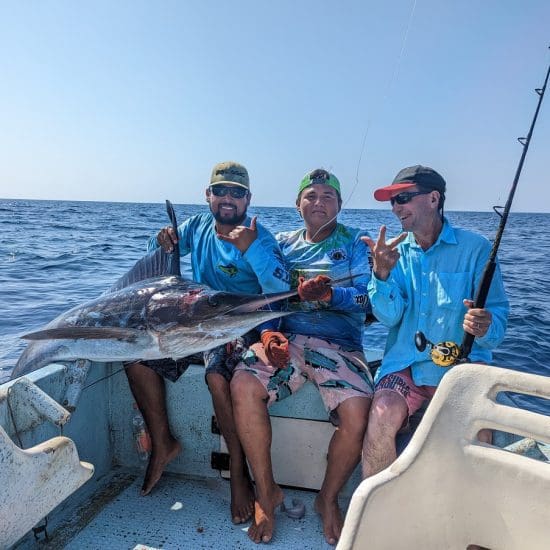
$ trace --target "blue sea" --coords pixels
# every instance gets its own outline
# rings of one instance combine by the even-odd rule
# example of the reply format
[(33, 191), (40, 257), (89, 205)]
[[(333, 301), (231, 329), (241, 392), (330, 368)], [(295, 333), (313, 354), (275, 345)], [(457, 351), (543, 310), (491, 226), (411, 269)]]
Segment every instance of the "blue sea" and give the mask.
[[(132, 266), (135, 261), (144, 254), (147, 239), (168, 223), (164, 204), (12, 200), (0, 200), (0, 382), (7, 380), (14, 365), (25, 344), (19, 336), (42, 326), (67, 309), (99, 294)], [(511, 213), (500, 247), (499, 256), (505, 284), (512, 306), (506, 338), (494, 355), (494, 364), (511, 369), (549, 375), (550, 343), (550, 214)], [(343, 223), (364, 229), (376, 236), (381, 223), (388, 225), (388, 235), (398, 234), (400, 227), (391, 211), (346, 209), (338, 217)], [(494, 212), (447, 212), (452, 224), (479, 232), (493, 240), (500, 220)], [(296, 228), (301, 222), (294, 208), (255, 207), (250, 209), (266, 227), (275, 232)], [(383, 348), (387, 331), (379, 322), (367, 328), (364, 343), (368, 348)], [(206, 205), (174, 205), (179, 220), (206, 210)], [(530, 400), (530, 408), (536, 408), (550, 414), (550, 404), (544, 400)]]

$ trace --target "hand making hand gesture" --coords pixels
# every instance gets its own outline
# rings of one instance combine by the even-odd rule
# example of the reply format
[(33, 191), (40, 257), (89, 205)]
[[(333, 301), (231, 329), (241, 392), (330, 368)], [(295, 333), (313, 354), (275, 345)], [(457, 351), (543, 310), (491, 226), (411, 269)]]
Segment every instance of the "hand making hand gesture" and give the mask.
[(239, 225), (234, 228), (226, 235), (217, 233), (218, 238), (219, 238), (234, 245), (240, 252), (244, 254), (257, 237), (258, 232), (256, 226), (256, 215), (251, 220), (250, 227)]
[(387, 280), (390, 272), (396, 264), (400, 256), (397, 247), (407, 236), (406, 232), (401, 233), (399, 236), (386, 242), (386, 226), (382, 224), (377, 241), (375, 242), (369, 237), (361, 237), (362, 241), (369, 246), (373, 260), (373, 274), (380, 280)]

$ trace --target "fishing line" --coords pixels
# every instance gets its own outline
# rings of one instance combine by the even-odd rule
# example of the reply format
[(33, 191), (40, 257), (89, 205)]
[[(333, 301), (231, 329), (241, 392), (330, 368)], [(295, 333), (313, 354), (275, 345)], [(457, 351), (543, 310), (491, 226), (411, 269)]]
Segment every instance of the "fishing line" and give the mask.
[(89, 388), (100, 382), (101, 382), (117, 374), (126, 370), (127, 366), (123, 366), (123, 367), (103, 377), (98, 379), (91, 383), (87, 385), (82, 387), (82, 391), (84, 391)]
[[(130, 364), (126, 365), (125, 365), (121, 368), (103, 377), (102, 377), (87, 385), (82, 387), (82, 391), (83, 391), (97, 384), (98, 383), (110, 378), (113, 376), (118, 374), (126, 370), (132, 365)], [(180, 361), (186, 357), (182, 357), (176, 360), (173, 361), (175, 362)], [(187, 357), (192, 358), (195, 354), (188, 356)], [(134, 364), (136, 363), (131, 363)]]
[[(417, 4), (417, 0), (413, 0), (412, 6), (409, 15), (402, 38), (400, 51), (394, 64), (394, 68), (383, 95), (376, 107), (380, 106), (380, 109), (374, 109), (373, 112), (380, 112), (389, 98), (391, 89), (399, 74), (402, 59), (404, 55), (406, 44)], [(355, 182), (347, 198), (342, 203), (341, 209), (345, 208), (353, 196), (354, 193), (359, 184), (359, 173), (362, 161), (366, 149), (367, 139), (372, 123), (373, 117), (368, 117), (366, 127), (363, 137), (356, 169)], [(328, 225), (334, 222), (337, 218), (337, 214), (319, 228), (312, 238), (312, 240)]]

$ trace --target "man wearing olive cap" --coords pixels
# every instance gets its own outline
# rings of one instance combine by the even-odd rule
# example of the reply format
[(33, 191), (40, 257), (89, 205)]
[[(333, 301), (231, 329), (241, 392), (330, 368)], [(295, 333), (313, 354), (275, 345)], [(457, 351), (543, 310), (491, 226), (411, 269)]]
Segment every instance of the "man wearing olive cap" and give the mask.
[[(189, 218), (179, 225), (177, 236), (171, 227), (165, 227), (149, 240), (149, 251), (161, 245), (165, 251), (171, 252), (174, 246), (179, 246), (181, 256), (189, 255), (194, 281), (207, 284), (213, 289), (237, 293), (259, 294), (285, 291), (289, 289), (288, 273), (279, 248), (273, 236), (253, 218), (246, 217), (251, 197), (248, 171), (242, 164), (231, 161), (217, 164), (213, 169), (206, 195), (209, 211)], [(245, 349), (259, 338), (261, 332), (273, 331), (278, 328), (278, 320), (267, 322), (232, 342), (204, 352), (205, 376), (212, 398), (217, 421), (228, 447), (230, 458), (231, 484), (231, 513), (234, 523), (242, 523), (250, 517), (253, 511), (254, 495), (243, 453), (235, 431), (229, 385), (234, 368)], [(143, 361), (129, 365), (126, 370), (132, 391), (151, 434), (152, 451), (141, 493), (147, 495), (158, 481), (166, 465), (180, 453), (181, 446), (170, 432), (165, 403), (164, 377), (175, 382), (188, 366), (190, 360), (175, 361), (169, 359), (157, 361)]]

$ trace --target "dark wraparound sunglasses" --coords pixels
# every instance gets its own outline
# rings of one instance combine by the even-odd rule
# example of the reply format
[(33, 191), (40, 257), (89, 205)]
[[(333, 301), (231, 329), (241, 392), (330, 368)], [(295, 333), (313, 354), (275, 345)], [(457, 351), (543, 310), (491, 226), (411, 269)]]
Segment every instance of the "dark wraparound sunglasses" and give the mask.
[(210, 187), (211, 193), (217, 197), (223, 197), (229, 194), (233, 198), (238, 199), (242, 199), (248, 194), (248, 190), (242, 187), (232, 187), (219, 185), (215, 185)]
[(315, 184), (323, 184), (330, 180), (330, 172), (329, 174), (326, 170), (320, 169), (316, 169), (309, 174), (309, 178), (310, 180), (312, 185)]
[(420, 195), (427, 194), (431, 193), (431, 190), (422, 190), (424, 191), (408, 192), (403, 192), (391, 198), (390, 200), (392, 207), (396, 203), (400, 205), (406, 204), (410, 202), (415, 196)]

